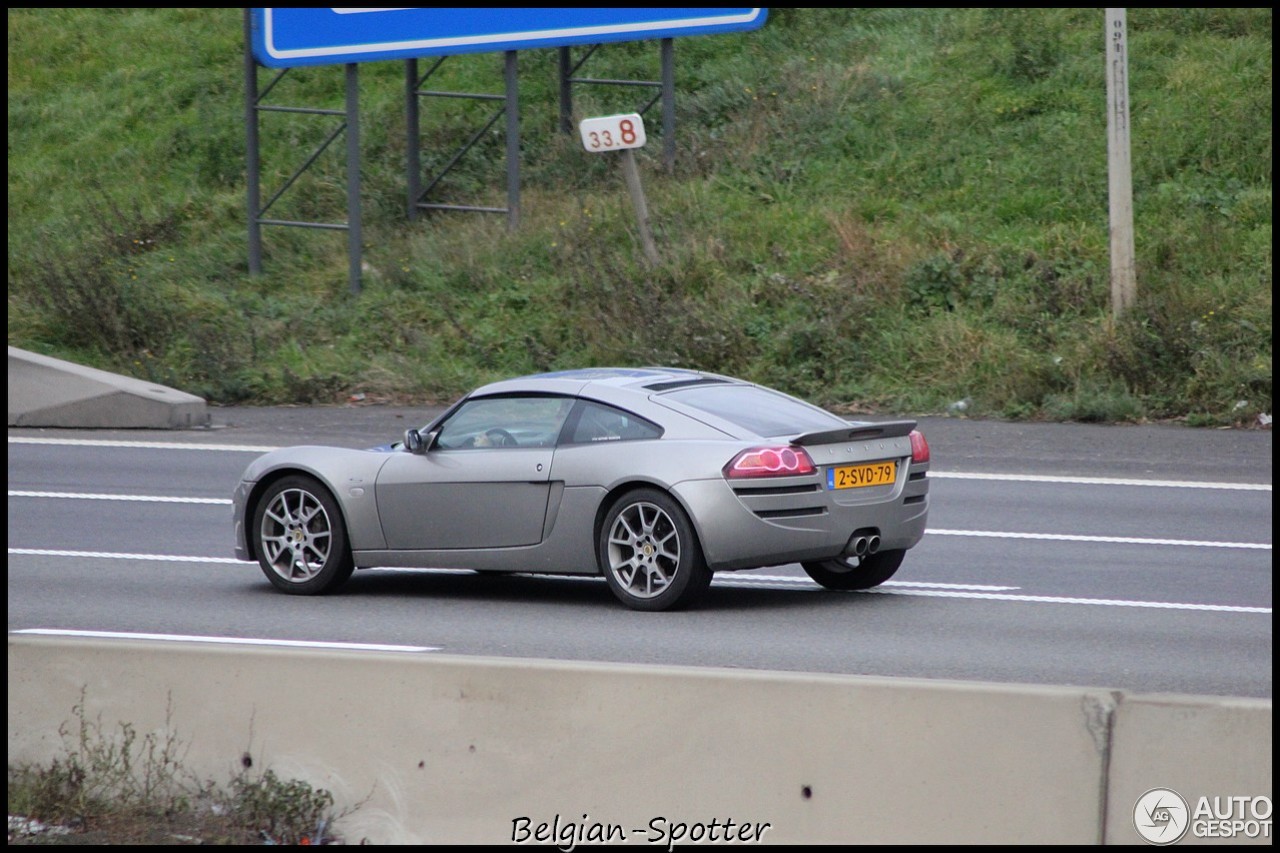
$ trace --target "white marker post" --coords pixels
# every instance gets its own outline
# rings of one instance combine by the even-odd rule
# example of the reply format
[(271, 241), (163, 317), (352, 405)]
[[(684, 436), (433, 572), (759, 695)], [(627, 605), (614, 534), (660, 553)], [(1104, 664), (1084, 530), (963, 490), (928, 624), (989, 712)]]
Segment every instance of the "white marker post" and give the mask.
[(1136, 303), (1137, 289), (1135, 262), (1129, 110), (1127, 71), (1128, 67), (1126, 9), (1107, 8), (1105, 12), (1107, 43), (1106, 81), (1108, 100), (1108, 145), (1112, 316), (1116, 320)]
[(638, 114), (633, 113), (585, 119), (580, 122), (580, 135), (585, 149), (591, 153), (614, 151), (621, 151), (624, 175), (635, 207), (642, 244), (647, 259), (652, 266), (657, 266), (660, 260), (650, 229), (648, 210), (632, 149), (643, 147), (647, 139), (642, 117)]

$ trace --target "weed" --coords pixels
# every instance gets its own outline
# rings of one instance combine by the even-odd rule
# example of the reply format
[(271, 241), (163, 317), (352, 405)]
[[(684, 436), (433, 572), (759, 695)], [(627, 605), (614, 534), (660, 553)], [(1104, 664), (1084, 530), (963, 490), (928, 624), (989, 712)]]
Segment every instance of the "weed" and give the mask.
[(332, 794), (325, 789), (316, 789), (299, 780), (283, 781), (270, 770), (266, 770), (260, 778), (252, 779), (242, 775), (231, 780), (230, 809), (247, 825), (258, 828), (269, 837), (283, 844), (310, 843), (317, 835), (322, 837), (332, 817), (334, 801)]
[(71, 711), (72, 720), (58, 727), (64, 750), (47, 765), (8, 765), (8, 814), (24, 818), (28, 831), (14, 833), (14, 818), (10, 818), (10, 843), (171, 843), (258, 844), (262, 843), (305, 844), (333, 842), (332, 823), (350, 812), (335, 813), (333, 794), (298, 780), (282, 780), (271, 770), (252, 775), (247, 765), (224, 786), (197, 776), (183, 766), (187, 748), (172, 728), (172, 707), (166, 707), (166, 723), (162, 731), (140, 733), (132, 723), (120, 722), (114, 730), (86, 713), (85, 689)]

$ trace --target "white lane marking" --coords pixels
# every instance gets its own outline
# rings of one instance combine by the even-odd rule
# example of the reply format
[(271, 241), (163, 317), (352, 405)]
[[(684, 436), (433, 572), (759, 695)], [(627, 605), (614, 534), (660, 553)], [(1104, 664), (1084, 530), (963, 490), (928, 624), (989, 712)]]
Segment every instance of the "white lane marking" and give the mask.
[(56, 492), (16, 490), (8, 490), (8, 497), (18, 497), (91, 500), (176, 503), (231, 505), (232, 500), (228, 498), (212, 498), (111, 494)]
[(76, 439), (9, 436), (8, 443), (16, 444), (103, 447), (149, 449), (218, 451), (264, 453), (280, 448), (271, 446), (147, 441), (133, 441), (98, 439)]
[(1036, 475), (970, 473), (937, 471), (930, 470), (928, 478), (986, 480), (1042, 483), (1177, 488), (1236, 490), (1257, 491), (1272, 491), (1272, 484), (1148, 480), (1144, 479)]
[(9, 555), (120, 559), (148, 561), (209, 563), (236, 563), (244, 565), (257, 565), (230, 557), (211, 557), (109, 552), (48, 549), (12, 548), (7, 549)]
[[(728, 572), (716, 575), (715, 582), (751, 584), (762, 583), (781, 583), (785, 584), (814, 585), (813, 581), (807, 577), (748, 574)], [(1021, 587), (1013, 586), (900, 581), (888, 581), (885, 585), (898, 586), (999, 592), (1017, 590)]]
[(1272, 543), (1217, 542), (1213, 541), (1102, 536), (1038, 533), (1026, 533), (995, 531), (977, 531), (938, 529), (926, 529), (927, 534), (946, 536), (961, 536), (1014, 539), (1032, 539), (1058, 541), (1092, 542), (1118, 544), (1161, 545), (1272, 550)]
[[(896, 581), (889, 581), (880, 587), (856, 592), (887, 595), (947, 597), (1022, 602), (1116, 606), (1220, 612), (1271, 613), (1271, 608), (1244, 606), (1124, 600), (1013, 594), (998, 591), (1020, 589), (1015, 587)], [(805, 591), (822, 592), (826, 590), (807, 577), (755, 575), (728, 572), (715, 575), (712, 586), (760, 588), (765, 589), (800, 589)], [(360, 571), (374, 571), (431, 574), (440, 573), (470, 573), (469, 570), (382, 568)], [(597, 576), (558, 576), (562, 580), (574, 580), (603, 583), (603, 579)]]
[[(772, 584), (795, 585), (817, 588), (817, 584), (806, 576), (793, 575), (787, 576), (750, 574), (735, 572), (721, 572), (714, 577), (713, 583), (720, 585), (767, 586)], [(1021, 589), (1016, 586), (898, 581), (887, 581), (887, 585), (916, 587), (990, 591), (1007, 591)], [(474, 570), (464, 569), (415, 568), (394, 567), (371, 567), (359, 571), (374, 572), (439, 574), (475, 574)], [(596, 575), (556, 575), (557, 579), (596, 582), (604, 582), (603, 578)], [(536, 577), (539, 575), (522, 572), (513, 572), (509, 574), (525, 577)]]
[[(938, 529), (927, 529), (926, 534), (945, 536), (965, 536), (970, 537), (1106, 543), (1111, 544), (1125, 544), (1248, 549), (1259, 550), (1272, 550), (1272, 543), (1217, 542), (1213, 541), (1064, 534)], [(8, 497), (23, 497), (69, 499), (222, 505), (231, 505), (232, 499), (108, 494), (100, 494), (9, 490)]]
[[(1117, 606), (1149, 608), (1258, 613), (1272, 613), (1271, 608), (1240, 606), (1180, 603), (1032, 595), (980, 590), (1000, 590), (1002, 587), (984, 587), (976, 585), (915, 583), (890, 581), (879, 587), (858, 592), (891, 595), (948, 597), (990, 600), (1047, 603)], [(821, 590), (820, 586), (806, 578), (794, 577), (759, 578), (770, 583), (784, 582), (788, 586), (801, 586)], [(730, 575), (723, 578), (716, 576), (714, 585), (735, 586), (765, 586), (769, 584), (753, 584), (751, 576), (735, 577)], [(1018, 589), (1018, 587), (1005, 587), (1002, 589)]]
[(1272, 608), (1264, 607), (1165, 602), (1049, 596), (1018, 595), (1003, 593), (977, 593), (943, 590), (922, 590), (902, 591), (877, 588), (863, 591), (872, 594), (951, 597), (1020, 602), (1091, 605), (1224, 612), (1271, 614)]
[[(1147, 608), (1270, 614), (1272, 608), (1241, 606), (1048, 596), (1018, 595), (1002, 592), (976, 591), (993, 588), (977, 585), (908, 583), (890, 581), (886, 586), (904, 587), (911, 585), (911, 589), (886, 589), (882, 587), (861, 592), (880, 594), (914, 596), (936, 596), (990, 600), (1067, 604), (1119, 606)], [(20, 555), (126, 559), (172, 562), (232, 563), (248, 566), (257, 564), (232, 558), (136, 554), (40, 549), (8, 548), (8, 555)], [(792, 589), (796, 587), (818, 591), (823, 588), (806, 578), (795, 576), (765, 576), (734, 578), (731, 572), (714, 578), (714, 585), (731, 586), (738, 585), (769, 588), (768, 583), (776, 583), (778, 589)], [(468, 569), (421, 569), (379, 568), (360, 571), (373, 571), (436, 574), (472, 573)], [(602, 582), (601, 578), (593, 576), (558, 576), (562, 579)]]
[[(234, 563), (248, 566), (257, 564), (252, 561), (245, 561), (229, 557), (205, 557), (43, 549), (9, 548), (7, 553), (14, 555), (120, 559), (151, 561)], [(716, 582), (740, 583), (746, 585), (756, 585), (778, 583), (810, 586), (815, 584), (809, 578), (800, 576), (754, 575), (745, 575), (734, 573), (722, 573), (715, 578)], [(902, 586), (984, 591), (1010, 591), (1020, 589), (1016, 586), (889, 581), (889, 585)], [(377, 572), (439, 574), (476, 574), (472, 569), (378, 567), (371, 567), (360, 571)], [(600, 576), (564, 575), (561, 579), (604, 581)]]
[[(1097, 485), (1260, 491), (1272, 491), (1272, 484), (1209, 482), (1152, 480), (1125, 478), (953, 472), (929, 470), (928, 477), (942, 479), (963, 479), (1060, 484)], [(195, 450), (264, 453), (283, 448), (276, 446), (112, 440), (106, 439), (74, 439), (10, 436), (8, 440), (10, 444), (33, 444), (127, 448)]]
[(9, 632), (13, 634), (63, 637), (165, 641), (232, 645), (247, 645), (338, 650), (406, 652), (438, 651), (441, 647), (310, 641), (303, 641), (226, 637), (100, 631), (61, 629), (23, 629)]

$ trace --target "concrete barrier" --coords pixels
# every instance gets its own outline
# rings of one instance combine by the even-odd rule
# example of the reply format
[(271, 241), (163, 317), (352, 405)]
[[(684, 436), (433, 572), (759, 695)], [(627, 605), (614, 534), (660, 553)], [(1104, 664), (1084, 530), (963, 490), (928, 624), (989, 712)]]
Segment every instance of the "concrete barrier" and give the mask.
[[(1271, 701), (1158, 695), (1126, 696), (1116, 717), (1110, 766), (1109, 800), (1104, 838), (1110, 843), (1141, 843), (1134, 830), (1135, 804), (1144, 793), (1158, 786), (1176, 793), (1185, 801), (1189, 819), (1181, 844), (1222, 844), (1230, 840), (1221, 834), (1233, 828), (1217, 821), (1250, 820), (1252, 803), (1227, 799), (1266, 797), (1265, 813), (1269, 824), (1272, 787), (1272, 726)], [(1270, 832), (1250, 838), (1251, 826), (1241, 826), (1236, 842), (1272, 843)], [(1197, 818), (1196, 811), (1207, 806), (1210, 813)]]
[(8, 346), (8, 427), (122, 428), (170, 429), (208, 426), (210, 419), (205, 400), (199, 397), (164, 386), (40, 355)]
[[(1264, 734), (1269, 747), (1271, 703), (1265, 700), (1148, 699), (1099, 690), (749, 671), (462, 657), (430, 653), (329, 651), (9, 635), (9, 762), (44, 763), (64, 753), (58, 728), (84, 696), (86, 714), (108, 728), (127, 721), (140, 733), (173, 731), (188, 747), (183, 764), (205, 779), (227, 780), (249, 754), (253, 765), (330, 790), (341, 807), (362, 803), (338, 828), (349, 843), (560, 843), (562, 849), (590, 840), (658, 844), (718, 841), (781, 843), (1087, 844), (1139, 840), (1123, 823), (1136, 788), (1193, 781), (1211, 791), (1270, 794), (1270, 748), (1237, 765)], [(1189, 740), (1171, 752), (1158, 736), (1180, 718)]]

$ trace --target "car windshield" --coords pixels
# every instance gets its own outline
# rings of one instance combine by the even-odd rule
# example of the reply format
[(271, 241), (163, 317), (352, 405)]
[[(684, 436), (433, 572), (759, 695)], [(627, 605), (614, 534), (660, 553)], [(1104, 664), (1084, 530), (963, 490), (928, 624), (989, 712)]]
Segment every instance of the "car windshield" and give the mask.
[(664, 397), (711, 414), (763, 437), (784, 436), (847, 426), (847, 422), (819, 408), (792, 397), (757, 386), (735, 385), (710, 385), (684, 389), (672, 392)]

